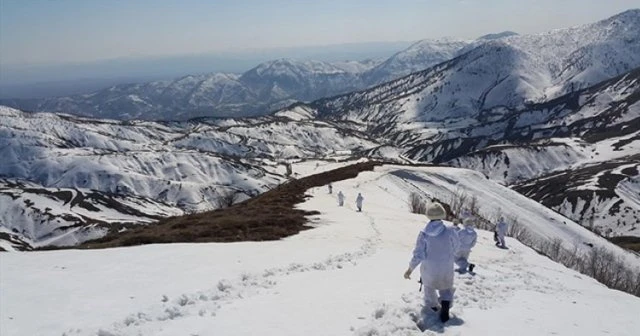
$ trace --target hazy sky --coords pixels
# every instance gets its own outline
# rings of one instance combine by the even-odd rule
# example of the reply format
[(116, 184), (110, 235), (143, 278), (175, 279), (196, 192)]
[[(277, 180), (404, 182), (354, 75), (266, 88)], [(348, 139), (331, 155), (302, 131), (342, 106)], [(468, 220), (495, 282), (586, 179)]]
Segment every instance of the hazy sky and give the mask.
[(531, 33), (596, 21), (630, 8), (640, 7), (639, 0), (396, 0), (392, 1), (372, 0), (319, 0), (313, 1), (271, 0), (5, 0), (0, 0), (0, 64), (15, 65), (85, 62), (116, 58), (176, 55), (310, 45), (317, 45), (372, 41), (404, 41), (447, 36), (473, 38), (487, 33), (511, 30), (521, 33)]

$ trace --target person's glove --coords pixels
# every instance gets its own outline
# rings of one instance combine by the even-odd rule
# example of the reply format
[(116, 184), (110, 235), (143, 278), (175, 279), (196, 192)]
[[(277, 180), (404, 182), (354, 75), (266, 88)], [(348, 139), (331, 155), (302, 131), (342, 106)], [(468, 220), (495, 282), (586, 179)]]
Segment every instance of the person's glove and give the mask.
[(406, 270), (404, 274), (404, 278), (406, 279), (410, 279), (410, 276), (412, 272), (412, 271), (410, 268)]

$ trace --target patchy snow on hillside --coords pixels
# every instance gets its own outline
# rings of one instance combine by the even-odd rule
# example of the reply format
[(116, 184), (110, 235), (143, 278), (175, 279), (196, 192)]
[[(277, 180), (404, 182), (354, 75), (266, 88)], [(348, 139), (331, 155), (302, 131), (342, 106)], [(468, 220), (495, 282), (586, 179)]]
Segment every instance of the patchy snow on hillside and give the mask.
[(499, 145), (487, 147), (480, 151), (447, 162), (455, 166), (476, 170), (493, 180), (508, 184), (518, 181), (530, 179), (551, 172), (568, 168), (587, 157), (585, 145), (577, 139), (551, 139), (538, 144), (534, 143), (526, 146), (519, 146)]
[(145, 224), (164, 217), (195, 211), (214, 209), (217, 199), (226, 192), (240, 193), (240, 200), (255, 196), (287, 180), (286, 170), (271, 169), (260, 160), (277, 161), (332, 156), (336, 159), (348, 159), (352, 152), (373, 148), (379, 145), (354, 131), (344, 130), (322, 121), (284, 122), (278, 118), (233, 121), (227, 120), (175, 123), (137, 122), (119, 122), (111, 120), (96, 120), (44, 113), (27, 113), (0, 106), (0, 155), (4, 160), (0, 168), (0, 198), (4, 200), (0, 205), (0, 225), (19, 235), (32, 246), (55, 245), (73, 245), (105, 234), (109, 224)]
[[(417, 233), (426, 224), (426, 217), (408, 212), (408, 194), (418, 189), (444, 198), (459, 187), (478, 195), (482, 211), (491, 212), (500, 207), (508, 214), (518, 213), (531, 229), (542, 235), (550, 234), (590, 241), (603, 246), (609, 244), (573, 223), (559, 224), (560, 216), (470, 171), (447, 168), (408, 168), (400, 166), (383, 166), (352, 179), (334, 183), (334, 191), (343, 191), (347, 197), (346, 207), (338, 207), (336, 199), (322, 187), (308, 190), (309, 199), (299, 208), (321, 211), (310, 223), (314, 228), (279, 241), (230, 243), (154, 245), (117, 249), (0, 254), (0, 335), (51, 335), (201, 335), (468, 335), (507, 334), (517, 330), (520, 335), (592, 335), (601, 334), (634, 335), (639, 325), (640, 298), (610, 290), (594, 280), (555, 263), (510, 238), (507, 250), (495, 248), (490, 232), (479, 231), (479, 243), (471, 254), (471, 260), (478, 265), (474, 274), (455, 275), (456, 291), (451, 320), (443, 325), (432, 315), (421, 316), (421, 296), (415, 276), (409, 281), (403, 279)], [(354, 199), (359, 191), (364, 195), (364, 212), (355, 212)], [(423, 333), (415, 323), (422, 318)]]
[(615, 191), (625, 203), (632, 205), (637, 209), (640, 209), (640, 200), (638, 196), (640, 193), (640, 175), (636, 175), (638, 176), (628, 178), (617, 184)]
[(72, 246), (87, 240), (100, 238), (105, 235), (112, 225), (142, 225), (151, 223), (160, 218), (185, 214), (182, 210), (164, 203), (137, 196), (110, 194), (87, 189), (67, 188), (44, 188), (37, 184), (25, 181), (0, 179), (0, 228), (17, 236), (31, 247), (54, 246)]

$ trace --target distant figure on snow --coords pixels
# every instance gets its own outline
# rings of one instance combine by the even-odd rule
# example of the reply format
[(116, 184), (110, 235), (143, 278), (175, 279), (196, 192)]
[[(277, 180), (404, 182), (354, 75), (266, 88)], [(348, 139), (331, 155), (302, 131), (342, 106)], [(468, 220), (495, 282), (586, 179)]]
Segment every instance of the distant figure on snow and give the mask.
[(440, 319), (443, 323), (449, 320), (449, 311), (451, 307), (455, 290), (453, 286), (454, 272), (453, 267), (455, 253), (458, 247), (458, 239), (456, 231), (451, 227), (445, 226), (446, 210), (438, 203), (433, 203), (428, 206), (426, 215), (430, 220), (426, 227), (422, 229), (418, 235), (412, 258), (408, 268), (404, 274), (405, 279), (409, 279), (413, 270), (420, 264), (421, 280), (424, 286), (424, 298), (425, 308), (430, 308), (435, 311), (440, 310)]
[(293, 172), (292, 171), (292, 167), (291, 163), (287, 163), (289, 162), (285, 163), (286, 171), (285, 176), (287, 177), (291, 176)]
[(338, 204), (341, 208), (344, 204), (345, 197), (344, 194), (341, 192), (343, 191), (339, 191), (337, 195), (338, 200)]
[(331, 194), (332, 194), (332, 188), (333, 188), (331, 183), (329, 183), (328, 186), (328, 193)]
[(356, 200), (356, 205), (358, 209), (358, 212), (361, 212), (362, 210), (363, 201), (364, 199), (360, 192), (358, 194)]
[(468, 260), (471, 250), (475, 246), (477, 239), (477, 234), (474, 228), (474, 218), (468, 218), (464, 220), (464, 228), (457, 232), (459, 240), (459, 245), (457, 250), (455, 254), (455, 262), (458, 267), (457, 271), (464, 274), (467, 270), (472, 273), (475, 266), (475, 264), (469, 263)]
[(458, 218), (455, 218), (453, 222), (455, 226), (454, 227), (457, 231), (461, 230), (460, 224), (464, 225), (465, 221), (470, 220), (474, 220), (474, 218), (471, 212), (466, 208), (464, 208), (459, 214)]
[(505, 240), (505, 236), (507, 231), (508, 226), (503, 217), (500, 217), (495, 230), (497, 237), (496, 246), (503, 248), (506, 248)]
[(466, 220), (473, 220), (474, 218), (473, 214), (468, 208), (464, 208), (461, 212), (460, 217), (461, 222), (464, 224)]

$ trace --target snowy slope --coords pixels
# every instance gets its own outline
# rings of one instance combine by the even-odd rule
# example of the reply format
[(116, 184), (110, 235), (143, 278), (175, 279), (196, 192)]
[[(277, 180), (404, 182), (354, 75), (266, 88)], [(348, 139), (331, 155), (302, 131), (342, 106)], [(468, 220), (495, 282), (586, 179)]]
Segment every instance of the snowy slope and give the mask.
[[(638, 175), (638, 166), (640, 150), (640, 71), (636, 69), (624, 76), (566, 96), (513, 113), (505, 118), (497, 119), (482, 126), (457, 131), (463, 137), (469, 137), (464, 142), (455, 139), (417, 149), (413, 154), (422, 155), (439, 155), (444, 147), (457, 148), (458, 157), (448, 160), (449, 164), (476, 170), (495, 180), (508, 184), (515, 184), (515, 188), (530, 197), (601, 233), (613, 236), (624, 235), (640, 236), (638, 229), (640, 209), (637, 205), (640, 194), (627, 198), (616, 192), (617, 184)], [(570, 184), (571, 188), (558, 188)], [(490, 143), (506, 143), (497, 146)]]
[(461, 40), (449, 38), (434, 40), (426, 39), (417, 42), (407, 48), (395, 54), (385, 61), (362, 74), (363, 79), (369, 86), (379, 84), (393, 80), (412, 73), (426, 69), (432, 66), (449, 60), (455, 57), (470, 41)]
[(160, 218), (185, 214), (181, 209), (137, 196), (112, 194), (83, 189), (59, 188), (43, 188), (37, 184), (24, 181), (15, 181), (0, 179), (0, 229), (18, 236), (20, 240), (32, 247), (47, 246), (67, 246), (103, 236), (108, 230), (125, 229), (127, 225), (149, 224)]
[[(401, 190), (396, 193), (406, 193), (406, 189), (419, 193), (428, 199), (436, 198), (452, 204), (455, 194), (464, 193), (471, 197), (476, 196), (479, 207), (479, 214), (484, 218), (495, 220), (500, 216), (513, 220), (517, 220), (520, 224), (529, 229), (536, 239), (546, 241), (561, 239), (565, 247), (570, 248), (576, 247), (580, 251), (586, 252), (590, 249), (589, 245), (603, 246), (621, 255), (629, 258), (629, 262), (640, 267), (640, 259), (627, 253), (622, 253), (621, 249), (609, 243), (605, 239), (598, 237), (578, 224), (534, 201), (512, 190), (487, 179), (481, 174), (471, 170), (440, 167), (418, 168), (411, 168), (388, 166), (386, 174), (382, 174), (385, 179), (390, 179), (392, 184)], [(385, 173), (385, 168), (379, 170)], [(390, 187), (386, 192), (392, 192)], [(403, 199), (408, 201), (408, 196)]]
[(193, 209), (205, 209), (197, 204), (208, 197), (209, 187), (232, 186), (251, 194), (282, 181), (284, 177), (265, 173), (260, 167), (262, 158), (279, 159), (321, 157), (340, 150), (359, 150), (373, 147), (378, 144), (362, 135), (319, 120), (294, 122), (272, 118), (248, 120), (218, 120), (184, 123), (163, 123), (143, 122), (125, 123), (107, 120), (90, 120), (54, 114), (30, 114), (7, 108), (0, 108), (1, 124), (0, 129), (1, 153), (6, 160), (0, 171), (3, 176), (27, 179), (49, 187), (80, 187), (115, 193), (129, 193), (146, 197), (165, 199), (172, 204), (182, 204)]
[(606, 162), (579, 167), (556, 173), (552, 173), (530, 180), (519, 182), (513, 185), (514, 189), (558, 212), (607, 237), (624, 236), (640, 236), (640, 193), (634, 193), (639, 176), (640, 164), (640, 155), (622, 159), (616, 159)]
[[(454, 191), (459, 185), (472, 191), (481, 190), (488, 199), (482, 206), (492, 211), (492, 199), (511, 200), (510, 214), (524, 212), (533, 217), (530, 223), (540, 233), (575, 235), (576, 240), (587, 239), (598, 245), (606, 243), (572, 223), (560, 230), (555, 229), (560, 216), (513, 192), (466, 170), (438, 168), (415, 168), (386, 166), (334, 185), (335, 190), (343, 190), (349, 200), (344, 208), (337, 207), (335, 198), (322, 188), (308, 190), (310, 198), (300, 207), (322, 211), (313, 221), (314, 228), (280, 241), (224, 244), (178, 244), (86, 251), (64, 251), (0, 254), (0, 334), (5, 335), (249, 335), (467, 335), (508, 334), (516, 330), (522, 335), (594, 335), (599, 334), (634, 335), (639, 325), (640, 298), (611, 290), (591, 279), (550, 261), (512, 239), (507, 238), (508, 250), (494, 248), (490, 232), (480, 232), (479, 241), (470, 258), (478, 265), (475, 275), (455, 275), (456, 297), (452, 311), (454, 318), (444, 326), (427, 315), (425, 333), (420, 331), (415, 322), (419, 317), (421, 297), (416, 279), (409, 281), (402, 279), (417, 233), (425, 223), (425, 216), (409, 214), (406, 202), (414, 184), (439, 194)], [(357, 191), (365, 195), (364, 213), (355, 213), (352, 202)], [(407, 180), (408, 173), (420, 178)]]

